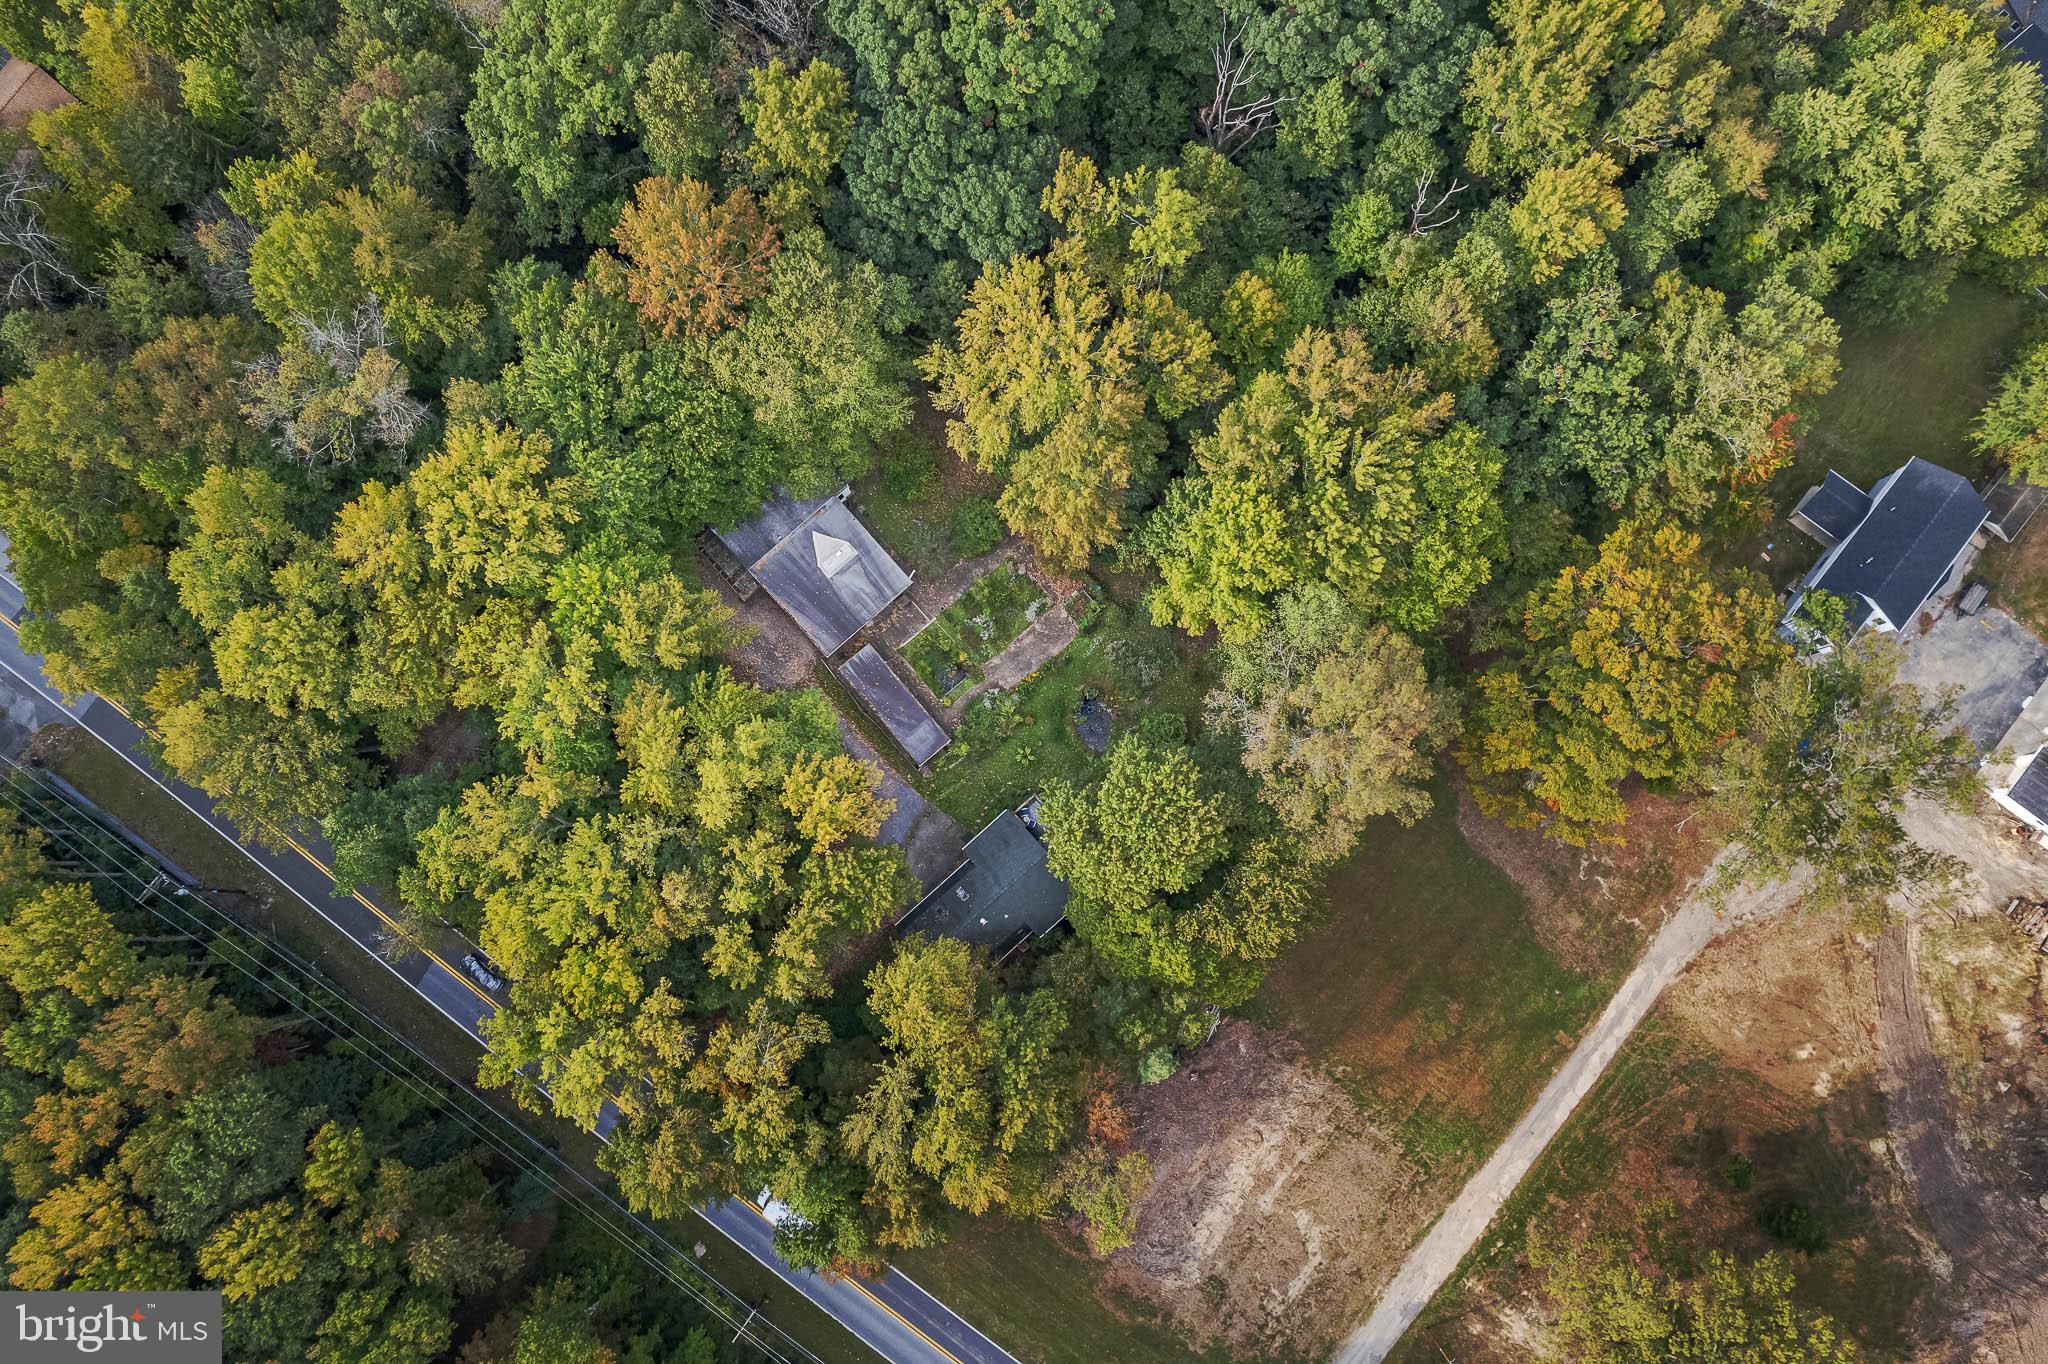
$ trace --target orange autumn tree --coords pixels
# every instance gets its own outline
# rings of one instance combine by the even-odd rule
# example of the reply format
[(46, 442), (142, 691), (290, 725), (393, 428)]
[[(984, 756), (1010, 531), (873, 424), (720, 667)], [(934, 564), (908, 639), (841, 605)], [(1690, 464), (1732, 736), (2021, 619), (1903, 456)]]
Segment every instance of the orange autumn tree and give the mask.
[(640, 181), (614, 232), (615, 241), (630, 263), (626, 273), (626, 294), (665, 336), (709, 336), (740, 322), (747, 304), (767, 292), (769, 263), (780, 247), (778, 230), (750, 191), (741, 186), (717, 202), (708, 186), (697, 179), (656, 176)]

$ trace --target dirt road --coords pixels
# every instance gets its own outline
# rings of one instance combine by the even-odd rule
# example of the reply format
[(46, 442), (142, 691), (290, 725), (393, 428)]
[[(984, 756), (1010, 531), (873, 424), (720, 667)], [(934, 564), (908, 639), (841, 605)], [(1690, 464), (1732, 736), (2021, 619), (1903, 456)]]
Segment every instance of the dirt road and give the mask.
[(1521, 1120), (1412, 1251), (1365, 1324), (1345, 1339), (1335, 1357), (1337, 1364), (1379, 1364), (1483, 1236), (1497, 1212), (1592, 1088), (1661, 994), (1714, 936), (1733, 924), (1791, 902), (1797, 892), (1779, 883), (1732, 894), (1719, 911), (1699, 893), (1690, 894), (1648, 945), (1640, 961)]
[[(1937, 1243), (1962, 1277), (1974, 1309), (1962, 1318), (1975, 1358), (1986, 1361), (2048, 1361), (2048, 1270), (2040, 1250), (2048, 1225), (2038, 1211), (1987, 1185), (1959, 1151), (1954, 1100), (1935, 1049), (1915, 964), (1919, 924), (1909, 911), (1884, 930), (1875, 953), (1879, 995), (1878, 1053), (1889, 1131), (1897, 1161)], [(1996, 821), (1922, 805), (1909, 810), (1907, 825), (1914, 838), (1962, 856), (1972, 869), (1971, 911), (1995, 912), (2010, 896), (2048, 893), (2048, 862), (2033, 843), (2001, 836)]]
[(1932, 1040), (1914, 964), (1914, 925), (1894, 922), (1881, 935), (1876, 956), (1880, 1004), (1878, 1034), (1880, 1067), (1895, 1157), (1939, 1245), (1964, 1275), (1979, 1308), (1978, 1357), (2008, 1361), (2048, 1359), (2048, 1322), (2041, 1309), (2048, 1273), (2041, 1260), (2038, 1222), (2012, 1200), (1984, 1187), (1957, 1150), (1954, 1106)]

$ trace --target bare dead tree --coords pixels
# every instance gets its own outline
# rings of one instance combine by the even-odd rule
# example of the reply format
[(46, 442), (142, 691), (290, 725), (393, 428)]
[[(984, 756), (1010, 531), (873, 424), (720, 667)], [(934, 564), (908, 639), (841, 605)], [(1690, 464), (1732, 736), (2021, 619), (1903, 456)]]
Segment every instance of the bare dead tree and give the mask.
[(373, 295), (361, 301), (351, 316), (293, 320), (298, 335), (278, 352), (247, 364), (241, 386), (244, 413), (255, 424), (271, 431), (282, 453), (310, 467), (347, 465), (374, 446), (400, 452), (430, 419), (429, 408), (411, 395), (408, 372), (388, 351), (389, 340), (378, 302)]
[(99, 298), (100, 291), (73, 272), (58, 241), (46, 230), (36, 193), (50, 182), (33, 164), (17, 159), (0, 172), (0, 281), (5, 281), (0, 300), (9, 306), (50, 307), (64, 291)]
[(473, 50), (482, 53), (487, 49), (490, 31), (496, 26), (502, 11), (502, 0), (440, 0), (442, 10), (450, 16), (462, 31), (466, 40)]
[(1410, 234), (1416, 236), (1425, 235), (1448, 225), (1459, 217), (1461, 210), (1450, 205), (1451, 201), (1470, 187), (1454, 176), (1449, 187), (1432, 198), (1436, 182), (1435, 172), (1431, 172), (1419, 179), (1414, 201), (1411, 207)]
[(250, 255), (257, 233), (255, 226), (228, 207), (224, 198), (216, 191), (196, 206), (192, 226), (188, 229), (193, 252), (199, 262), (201, 279), (216, 306), (228, 311), (246, 311), (253, 304), (253, 292), (248, 273)]
[(1211, 146), (1226, 156), (1233, 156), (1273, 124), (1284, 97), (1252, 94), (1255, 58), (1241, 43), (1242, 29), (1233, 34), (1227, 13), (1223, 14), (1219, 39), (1213, 50), (1216, 75), (1215, 97), (1199, 113), (1199, 122)]
[(758, 46), (787, 49), (797, 57), (807, 56), (813, 48), (813, 21), (821, 0), (698, 0), (700, 9), (711, 24), (727, 32), (739, 31), (741, 35), (751, 37)]

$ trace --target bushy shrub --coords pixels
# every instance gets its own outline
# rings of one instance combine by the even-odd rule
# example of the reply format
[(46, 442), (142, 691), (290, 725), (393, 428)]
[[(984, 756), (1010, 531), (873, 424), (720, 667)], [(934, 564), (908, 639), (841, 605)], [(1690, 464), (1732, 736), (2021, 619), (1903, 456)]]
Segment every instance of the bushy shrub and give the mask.
[(1187, 741), (1187, 725), (1185, 717), (1178, 712), (1166, 710), (1148, 712), (1138, 721), (1137, 732), (1141, 738), (1154, 745), (1169, 747), (1183, 747)]
[(989, 552), (1003, 539), (1004, 527), (994, 502), (986, 497), (972, 496), (962, 502), (956, 510), (954, 518), (955, 547), (963, 557), (973, 558)]
[(932, 447), (924, 440), (906, 437), (891, 442), (891, 448), (884, 453), (881, 466), (881, 483), (886, 495), (897, 502), (914, 502), (929, 498), (937, 489), (937, 459)]
[(1807, 1254), (1819, 1253), (1828, 1249), (1828, 1238), (1817, 1217), (1801, 1203), (1787, 1199), (1777, 1199), (1766, 1204), (1759, 1214), (1758, 1221), (1763, 1230), (1775, 1240)]

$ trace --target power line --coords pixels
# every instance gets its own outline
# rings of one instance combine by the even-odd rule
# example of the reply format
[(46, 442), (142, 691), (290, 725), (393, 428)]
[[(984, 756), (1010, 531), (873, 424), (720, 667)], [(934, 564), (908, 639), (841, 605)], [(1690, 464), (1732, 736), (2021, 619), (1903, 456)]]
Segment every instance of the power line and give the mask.
[[(412, 1072), (334, 1007), (339, 1001), (385, 1039), (426, 1064), (448, 1085), (474, 1101), (484, 1103), (434, 1060), (354, 1004), (342, 1002), (317, 969), (274, 941), (267, 948), (313, 983), (294, 980), (235, 939), (251, 935), (201, 893), (164, 869), (144, 878), (129, 861), (144, 844), (51, 787), (44, 775), (0, 756), (0, 770), (14, 775), (4, 786), (19, 811), (54, 838), (62, 830), (65, 849), (125, 899), (205, 949), (290, 1009), (308, 1014), (348, 1040), (373, 1066), (451, 1115), (482, 1142), (588, 1218), (594, 1226), (699, 1305), (774, 1364), (822, 1364), (815, 1355), (718, 1280), (550, 1148), (485, 1104), (492, 1117), (667, 1253), (666, 1260), (599, 1214), (586, 1199), (455, 1102), (452, 1093)], [(676, 1272), (673, 1264), (686, 1265), (725, 1301)], [(758, 1334), (764, 1327), (778, 1338), (774, 1343)], [(97, 838), (80, 829), (82, 820)]]

